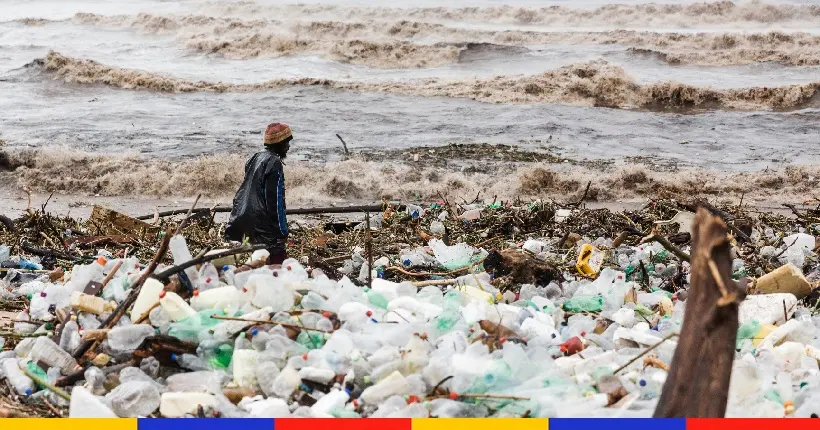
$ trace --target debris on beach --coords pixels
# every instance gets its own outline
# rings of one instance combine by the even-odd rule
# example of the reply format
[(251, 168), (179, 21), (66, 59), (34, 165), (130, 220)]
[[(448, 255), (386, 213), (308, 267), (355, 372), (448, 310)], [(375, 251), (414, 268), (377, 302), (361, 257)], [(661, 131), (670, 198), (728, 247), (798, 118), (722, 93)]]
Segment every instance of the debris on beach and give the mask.
[[(0, 315), (7, 315), (0, 328), (0, 416), (104, 417), (648, 417), (657, 412), (668, 376), (673, 383), (684, 363), (675, 348), (715, 334), (682, 332), (685, 314), (699, 315), (704, 310), (686, 307), (694, 294), (705, 294), (690, 283), (705, 276), (721, 290), (716, 310), (737, 313), (726, 416), (807, 417), (820, 413), (820, 288), (820, 210), (791, 208), (793, 217), (763, 213), (742, 206), (722, 207), (695, 201), (654, 200), (636, 211), (590, 210), (580, 203), (480, 201), (460, 204), (443, 201), (422, 205), (383, 203), (363, 221), (343, 222), (328, 218), (293, 224), (287, 259), (281, 266), (265, 266), (266, 250), (248, 243), (226, 243), (213, 210), (192, 210), (171, 216), (157, 214), (136, 218), (98, 207), (87, 221), (57, 216), (31, 209), (0, 227)], [(725, 261), (696, 254), (693, 221), (701, 211), (726, 224)]]

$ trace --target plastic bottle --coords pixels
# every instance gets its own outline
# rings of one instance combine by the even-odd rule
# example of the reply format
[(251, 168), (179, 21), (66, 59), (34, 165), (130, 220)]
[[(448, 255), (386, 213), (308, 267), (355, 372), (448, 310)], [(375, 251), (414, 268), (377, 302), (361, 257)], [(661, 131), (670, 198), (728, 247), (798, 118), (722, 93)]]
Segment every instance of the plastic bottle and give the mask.
[(33, 345), (30, 354), (33, 359), (37, 361), (41, 361), (52, 367), (59, 367), (64, 375), (71, 373), (78, 367), (78, 363), (72, 356), (62, 349), (49, 338), (45, 336), (39, 336)]
[(60, 340), (60, 348), (66, 351), (74, 351), (79, 347), (80, 343), (79, 327), (75, 319), (73, 319), (65, 323)]
[(6, 245), (0, 245), (0, 263), (7, 261), (10, 257), (10, 247)]
[(148, 278), (143, 285), (131, 311), (130, 315), (132, 322), (137, 322), (141, 317), (158, 303), (160, 302), (160, 294), (164, 289), (164, 285), (156, 279)]
[(576, 296), (564, 302), (563, 308), (565, 311), (574, 312), (592, 312), (596, 313), (601, 311), (603, 307), (603, 296)]
[(160, 304), (172, 321), (179, 321), (197, 314), (197, 312), (177, 294), (173, 292), (167, 292), (163, 291), (159, 295)]
[[(181, 235), (174, 235), (171, 239), (169, 245), (174, 261), (174, 265), (180, 265), (193, 259), (186, 242), (185, 238)], [(192, 286), (198, 285), (199, 279), (199, 274), (196, 267), (189, 267), (184, 270), (185, 275)]]
[(217, 340), (209, 340), (201, 343), (200, 344), (197, 350), (197, 355), (201, 358), (213, 369), (227, 369), (231, 361), (233, 354), (233, 346), (229, 343), (222, 342)]
[(254, 389), (258, 384), (256, 374), (256, 370), (259, 360), (259, 354), (256, 350), (250, 349), (235, 349), (233, 352), (232, 362), (233, 368), (234, 383), (241, 387)]
[(237, 309), (242, 306), (241, 292), (232, 286), (224, 286), (203, 291), (199, 290), (196, 295), (190, 299), (191, 307), (197, 311), (201, 311), (207, 309), (219, 309), (232, 308)]
[(251, 304), (259, 308), (266, 307), (270, 307), (272, 312), (276, 312), (288, 310), (294, 306), (295, 298), (291, 289), (285, 286), (283, 280), (265, 273), (258, 273), (250, 276), (245, 286), (248, 291), (255, 291)]
[(108, 343), (113, 352), (120, 353), (131, 352), (138, 348), (147, 337), (155, 334), (155, 329), (149, 325), (145, 324), (137, 324), (139, 325), (122, 326), (111, 329), (108, 334)]
[(335, 409), (342, 408), (346, 404), (350, 397), (348, 393), (342, 390), (333, 390), (320, 398), (310, 409), (316, 414), (330, 414)]
[(379, 404), (390, 397), (397, 395), (408, 395), (411, 391), (411, 386), (400, 372), (396, 371), (378, 383), (367, 388), (361, 394), (360, 399), (369, 404)]
[(71, 392), (71, 401), (69, 409), (69, 418), (117, 418), (117, 416), (101, 399), (93, 394), (87, 389), (81, 386), (75, 386)]
[(69, 291), (78, 291), (82, 292), (86, 287), (89, 282), (94, 281), (99, 282), (104, 279), (104, 266), (107, 260), (103, 259), (99, 259), (87, 265), (75, 265), (72, 269), (70, 279), (67, 285)]
[(112, 410), (120, 417), (124, 418), (129, 417), (143, 417), (147, 416), (156, 410), (160, 405), (160, 392), (153, 383), (142, 381), (130, 381), (119, 385), (110, 392), (105, 398), (111, 405)]
[(222, 322), (211, 317), (216, 315), (220, 316), (225, 314), (222, 310), (212, 309), (206, 309), (194, 315), (169, 325), (168, 330), (169, 335), (184, 341), (198, 343), (211, 337), (210, 330)]
[(200, 406), (204, 408), (215, 408), (217, 405), (217, 400), (215, 396), (207, 393), (187, 392), (166, 392), (161, 395), (160, 406), (160, 413), (163, 417), (170, 418), (178, 418), (183, 417), (187, 414), (194, 414)]
[(26, 396), (31, 395), (35, 388), (33, 381), (22, 372), (19, 367), (18, 360), (16, 359), (4, 359), (2, 365), (3, 373), (11, 385), (19, 395)]
[(72, 292), (70, 302), (73, 309), (98, 315), (103, 313), (112, 311), (116, 308), (116, 304), (107, 301), (102, 298), (82, 293), (82, 292), (76, 291)]

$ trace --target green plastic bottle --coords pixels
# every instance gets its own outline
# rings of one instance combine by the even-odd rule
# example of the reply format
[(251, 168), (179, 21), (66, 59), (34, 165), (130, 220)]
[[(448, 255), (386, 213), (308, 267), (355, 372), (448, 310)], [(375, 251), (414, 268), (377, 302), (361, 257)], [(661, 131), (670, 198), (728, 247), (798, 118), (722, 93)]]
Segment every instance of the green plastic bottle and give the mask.
[(387, 309), (388, 304), (388, 300), (380, 293), (373, 290), (367, 291), (368, 302), (374, 306), (383, 309)]
[(600, 312), (603, 307), (603, 297), (599, 295), (594, 296), (576, 296), (566, 301), (563, 306), (564, 310), (570, 312)]

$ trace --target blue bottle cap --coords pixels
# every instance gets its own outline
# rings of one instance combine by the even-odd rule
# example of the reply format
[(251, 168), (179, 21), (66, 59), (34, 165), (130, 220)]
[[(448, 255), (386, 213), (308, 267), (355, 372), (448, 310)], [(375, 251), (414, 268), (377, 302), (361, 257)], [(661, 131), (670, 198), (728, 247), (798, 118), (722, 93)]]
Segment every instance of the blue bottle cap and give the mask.
[(229, 266), (228, 265), (224, 265), (222, 268), (222, 271), (227, 271), (229, 270)]
[(26, 389), (25, 394), (26, 396), (30, 396), (32, 395), (32, 391), (29, 387), (28, 389)]
[(642, 379), (640, 380), (639, 381), (639, 385), (642, 387), (646, 386), (646, 380)]
[(176, 361), (177, 361), (178, 357), (176, 354), (172, 353), (171, 356), (171, 360)]
[(251, 334), (252, 336), (256, 336), (258, 333), (259, 332), (258, 329), (252, 329)]

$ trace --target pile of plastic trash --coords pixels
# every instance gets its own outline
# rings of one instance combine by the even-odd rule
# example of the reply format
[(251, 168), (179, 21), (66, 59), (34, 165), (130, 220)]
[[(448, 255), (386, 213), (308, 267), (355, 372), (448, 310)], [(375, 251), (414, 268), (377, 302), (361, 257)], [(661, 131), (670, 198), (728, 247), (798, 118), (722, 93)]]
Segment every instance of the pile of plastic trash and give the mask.
[[(438, 284), (396, 283), (383, 279), (387, 259), (376, 260), (371, 269), (358, 249), (342, 267), (347, 276), (337, 281), (290, 258), (279, 268), (264, 267), (243, 272), (221, 260), (186, 269), (176, 292), (149, 277), (128, 313), (110, 330), (100, 330), (101, 323), (126, 297), (146, 266), (135, 259), (115, 259), (101, 250), (97, 261), (75, 267), (54, 283), (48, 274), (9, 270), (2, 281), (1, 298), (27, 297), (31, 305), (14, 317), (13, 332), (22, 338), (13, 349), (0, 352), (0, 377), (7, 379), (18, 395), (34, 400), (42, 396), (58, 407), (68, 407), (71, 417), (219, 416), (232, 417), (565, 417), (570, 416), (651, 417), (668, 372), (686, 309), (686, 290), (678, 288), (688, 281), (690, 267), (658, 244), (614, 247), (611, 238), (583, 239), (574, 244), (581, 257), (565, 271), (566, 282), (543, 285), (519, 285), (512, 293), (497, 290), (479, 263), (487, 251), (462, 244), (448, 246), (433, 238), (428, 248), (408, 249), (396, 257), (408, 268), (438, 266), (449, 270), (470, 267), (461, 277)], [(799, 284), (788, 292), (765, 293), (765, 281), (741, 306), (741, 320), (729, 399), (728, 416), (807, 417), (820, 413), (820, 318), (800, 302), (815, 288), (803, 274), (816, 281), (815, 237), (804, 232), (783, 239), (781, 247), (762, 250), (784, 264), (776, 284), (783, 289), (787, 278)], [(521, 247), (541, 259), (560, 260), (565, 253), (557, 238), (527, 241)], [(171, 337), (192, 348), (164, 355), (146, 348)], [(175, 265), (192, 259), (182, 236), (170, 239)], [(81, 364), (71, 355), (87, 339), (102, 340)], [(81, 372), (76, 382), (62, 388), (71, 400), (51, 388), (62, 379)], [(733, 262), (734, 277), (745, 276), (744, 260)], [(94, 290), (117, 265), (116, 274), (99, 293)], [(651, 346), (657, 346), (650, 354), (628, 363)], [(594, 282), (579, 275), (590, 271), (596, 275)], [(266, 258), (265, 251), (257, 251), (251, 260)], [(372, 287), (365, 286), (370, 271)], [(31, 268), (37, 260), (24, 260)]]

